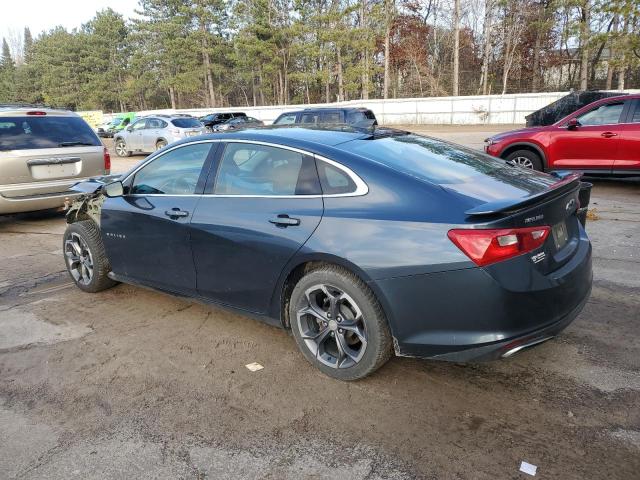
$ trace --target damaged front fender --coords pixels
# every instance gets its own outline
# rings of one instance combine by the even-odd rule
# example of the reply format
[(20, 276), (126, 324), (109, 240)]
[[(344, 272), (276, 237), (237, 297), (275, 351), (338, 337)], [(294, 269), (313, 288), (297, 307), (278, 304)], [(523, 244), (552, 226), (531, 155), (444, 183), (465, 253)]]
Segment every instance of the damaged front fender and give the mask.
[(100, 226), (100, 216), (102, 205), (107, 196), (103, 193), (104, 185), (119, 179), (121, 175), (110, 175), (106, 176), (96, 177), (73, 185), (70, 190), (81, 193), (73, 202), (69, 208), (66, 215), (66, 220), (68, 224), (90, 219)]

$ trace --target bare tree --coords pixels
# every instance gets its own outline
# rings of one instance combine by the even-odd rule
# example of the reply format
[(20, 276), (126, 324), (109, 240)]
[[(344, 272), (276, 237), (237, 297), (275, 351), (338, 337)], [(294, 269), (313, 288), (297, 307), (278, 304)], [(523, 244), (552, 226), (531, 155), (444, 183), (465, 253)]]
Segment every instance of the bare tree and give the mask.
[(581, 58), (580, 81), (580, 90), (587, 90), (588, 82), (589, 49), (588, 47), (591, 31), (590, 26), (591, 0), (583, 0), (583, 4), (581, 10), (581, 27), (580, 38)]
[(388, 99), (388, 94), (390, 82), (390, 42), (391, 32), (395, 10), (395, 0), (385, 0), (384, 4), (385, 10), (384, 14), (385, 20), (384, 58), (384, 76), (383, 95), (384, 99)]
[(524, 19), (524, 6), (522, 2), (514, 0), (508, 2), (505, 6), (503, 24), (503, 48), (502, 55), (503, 59), (502, 94), (506, 93), (510, 74), (513, 67), (518, 50), (519, 44), (526, 26)]
[(454, 33), (453, 60), (452, 96), (458, 96), (459, 92), (459, 58), (460, 36), (460, 0), (454, 0), (453, 25)]
[(481, 70), (481, 75), (480, 86), (483, 95), (488, 95), (489, 62), (491, 53), (492, 43), (491, 39), (493, 14), (493, 0), (486, 0), (485, 5), (485, 10), (483, 30), (483, 58)]

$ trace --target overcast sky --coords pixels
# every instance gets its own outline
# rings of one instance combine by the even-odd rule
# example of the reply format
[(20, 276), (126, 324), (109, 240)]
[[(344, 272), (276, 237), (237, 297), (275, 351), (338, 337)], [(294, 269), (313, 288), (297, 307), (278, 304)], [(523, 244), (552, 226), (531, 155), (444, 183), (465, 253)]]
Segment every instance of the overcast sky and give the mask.
[(56, 26), (61, 25), (69, 29), (75, 28), (88, 21), (100, 10), (109, 7), (122, 14), (127, 18), (133, 16), (138, 4), (137, 0), (0, 0), (0, 37), (10, 36), (16, 32), (22, 32), (25, 27), (29, 27), (34, 37), (44, 30), (48, 30)]

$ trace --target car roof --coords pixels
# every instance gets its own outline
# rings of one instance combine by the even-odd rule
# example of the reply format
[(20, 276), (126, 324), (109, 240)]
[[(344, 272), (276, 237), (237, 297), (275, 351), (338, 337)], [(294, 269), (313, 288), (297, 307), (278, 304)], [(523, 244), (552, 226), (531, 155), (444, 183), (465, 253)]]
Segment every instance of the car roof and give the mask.
[(307, 108), (295, 110), (284, 112), (278, 116), (302, 113), (318, 111), (370, 111), (370, 109), (365, 107), (307, 107)]
[[(254, 128), (248, 128), (222, 133), (216, 133), (208, 134), (194, 138), (229, 139), (251, 140), (251, 141), (272, 143), (314, 151), (319, 147), (328, 146), (334, 146), (348, 141), (370, 137), (371, 133), (361, 129), (355, 129), (348, 126), (314, 127), (302, 127), (294, 125), (290, 126), (270, 126)], [(189, 143), (194, 142), (192, 138), (188, 138), (177, 143)]]
[(180, 119), (191, 118), (196, 119), (196, 118), (189, 115), (179, 114), (156, 114), (154, 115), (150, 115), (142, 117), (138, 117), (138, 119), (152, 119), (154, 118), (164, 120), (169, 120)]
[(317, 152), (325, 147), (334, 147), (347, 142), (397, 134), (407, 134), (405, 131), (387, 128), (378, 128), (372, 129), (356, 128), (346, 125), (310, 126), (286, 125), (288, 126), (270, 126), (244, 129), (229, 132), (208, 134), (183, 140), (177, 143), (191, 143), (196, 138), (200, 139), (207, 138), (220, 140), (231, 139), (248, 140), (258, 142), (264, 142), (299, 148), (313, 152)]

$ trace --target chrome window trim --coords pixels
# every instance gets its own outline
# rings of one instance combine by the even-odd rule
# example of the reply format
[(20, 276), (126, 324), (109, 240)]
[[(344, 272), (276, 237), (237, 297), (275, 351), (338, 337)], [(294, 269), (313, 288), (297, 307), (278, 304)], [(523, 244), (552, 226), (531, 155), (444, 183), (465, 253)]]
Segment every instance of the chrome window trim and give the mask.
[(329, 198), (354, 197), (366, 195), (369, 191), (368, 186), (358, 175), (349, 168), (335, 161), (319, 155), (294, 147), (256, 140), (232, 139), (206, 139), (177, 145), (145, 161), (134, 170), (127, 175), (121, 182), (124, 183), (152, 161), (176, 149), (196, 144), (205, 143), (217, 143), (221, 142), (230, 143), (244, 143), (260, 145), (283, 149), (293, 151), (305, 155), (314, 157), (315, 159), (329, 164), (342, 171), (350, 177), (356, 186), (356, 188), (353, 192), (337, 194), (284, 195), (240, 195), (218, 194), (213, 193), (209, 194), (127, 194), (126, 197), (145, 197), (158, 196), (165, 197), (170, 196), (234, 198), (281, 198), (285, 199), (304, 198)]

